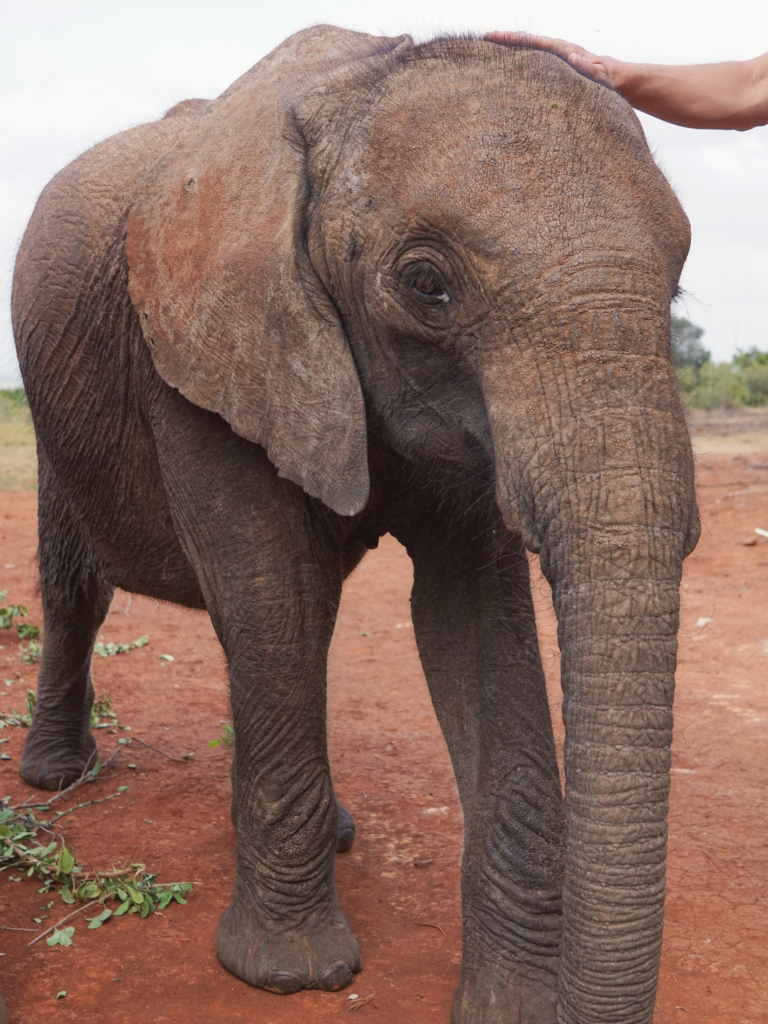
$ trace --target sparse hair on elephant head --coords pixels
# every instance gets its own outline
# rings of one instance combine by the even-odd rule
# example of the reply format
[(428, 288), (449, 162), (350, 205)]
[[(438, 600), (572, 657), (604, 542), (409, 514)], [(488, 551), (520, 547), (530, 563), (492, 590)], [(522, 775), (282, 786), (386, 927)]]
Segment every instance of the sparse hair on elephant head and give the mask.
[(144, 182), (128, 221), (129, 288), (159, 375), (193, 403), (220, 414), (238, 434), (263, 446), (280, 473), (341, 515), (354, 515), (365, 508), (369, 495), (365, 406), (357, 371), (337, 313), (308, 256), (305, 225), (312, 189), (306, 166), (306, 141), (302, 130), (328, 95), (337, 90), (350, 70), (359, 79), (362, 62), (370, 61), (369, 77), (387, 73), (387, 58), (412, 42), (409, 36), (385, 39), (320, 26), (288, 40), (212, 102), (194, 101), (194, 111), (175, 106), (166, 116), (197, 115)]

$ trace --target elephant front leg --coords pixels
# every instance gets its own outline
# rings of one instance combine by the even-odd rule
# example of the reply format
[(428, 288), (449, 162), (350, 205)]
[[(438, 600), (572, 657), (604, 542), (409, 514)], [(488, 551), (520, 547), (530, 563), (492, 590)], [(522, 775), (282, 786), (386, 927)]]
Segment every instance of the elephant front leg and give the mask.
[(556, 1017), (558, 959), (561, 930), (561, 909), (563, 808), (552, 729), (537, 641), (526, 557), (519, 540), (510, 537), (502, 524), (472, 541), (453, 533), (436, 518), (422, 523), (405, 539), (414, 562), (415, 576), (412, 604), (416, 637), (432, 697), (452, 758), (464, 811), (465, 841), (462, 869), (463, 951), (462, 978), (454, 1000), (453, 1024), (554, 1024)]
[(222, 963), (245, 982), (280, 993), (293, 993), (304, 987), (334, 990), (344, 987), (361, 967), (359, 947), (338, 905), (334, 885), (334, 858), (339, 837), (339, 816), (328, 763), (326, 732), (326, 662), (340, 595), (343, 566), (342, 552), (319, 508), (294, 485), (281, 478), (260, 449), (236, 436), (224, 421), (187, 403), (177, 392), (165, 391), (153, 417), (161, 468), (178, 534), (197, 576), (228, 663), (235, 737), (233, 776), (233, 817), (237, 838), (237, 878), (233, 901), (218, 927), (217, 950)]
[(228, 648), (235, 729), (235, 768), (233, 775), (237, 805), (237, 882), (233, 901), (220, 923), (217, 938), (217, 952), (224, 966), (248, 983), (287, 995), (305, 987), (337, 990), (346, 986), (361, 967), (359, 947), (338, 905), (334, 887), (334, 859), (340, 826), (326, 753), (324, 655), (312, 657), (313, 638), (306, 634), (307, 624), (296, 621), (293, 607), (284, 609), (283, 628), (294, 636), (276, 640), (277, 657), (242, 636), (236, 651)]

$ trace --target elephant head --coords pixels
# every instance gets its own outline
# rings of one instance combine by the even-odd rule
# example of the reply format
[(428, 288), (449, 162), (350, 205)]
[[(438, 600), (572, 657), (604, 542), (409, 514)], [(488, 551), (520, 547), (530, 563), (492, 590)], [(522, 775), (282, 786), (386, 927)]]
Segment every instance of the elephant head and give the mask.
[(566, 732), (566, 854), (558, 1014), (562, 1022), (651, 1021), (661, 941), (672, 710), (681, 565), (698, 537), (691, 450), (669, 353), (669, 309), (690, 242), (687, 218), (649, 152), (639, 123), (625, 101), (550, 54), (458, 38), (416, 46), (406, 37), (390, 41), (319, 27), (290, 39), (201, 112), (148, 177), (127, 225), (131, 293), (159, 374), (193, 402), (221, 414), (237, 433), (264, 446), (281, 473), (342, 515), (360, 514), (368, 500), (367, 430), (470, 502), (494, 482), (496, 501), (508, 527), (541, 557), (558, 615)]

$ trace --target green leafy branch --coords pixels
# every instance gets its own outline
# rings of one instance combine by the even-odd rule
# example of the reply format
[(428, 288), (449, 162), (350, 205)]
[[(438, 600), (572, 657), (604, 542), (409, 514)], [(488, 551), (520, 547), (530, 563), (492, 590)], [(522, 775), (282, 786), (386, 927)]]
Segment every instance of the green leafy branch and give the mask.
[(132, 650), (139, 649), (149, 644), (151, 638), (147, 635), (143, 635), (133, 642), (125, 644), (119, 644), (112, 642), (97, 642), (94, 646), (94, 654), (104, 658), (132, 651)]
[[(40, 893), (56, 892), (66, 905), (82, 905), (33, 939), (30, 946), (45, 937), (48, 945), (71, 946), (74, 926), (62, 927), (73, 917), (88, 909), (99, 907), (95, 916), (88, 918), (90, 929), (99, 929), (109, 918), (138, 913), (142, 919), (165, 908), (172, 902), (186, 904), (185, 895), (192, 891), (192, 884), (187, 882), (159, 883), (144, 863), (134, 863), (105, 870), (89, 870), (77, 862), (75, 854), (55, 828), (62, 818), (83, 808), (118, 798), (129, 788), (120, 785), (115, 792), (103, 797), (82, 802), (57, 813), (48, 820), (38, 820), (33, 811), (49, 812), (54, 804), (84, 784), (93, 782), (104, 768), (123, 750), (134, 742), (174, 761), (186, 763), (195, 756), (190, 752), (179, 759), (140, 739), (126, 737), (118, 741), (118, 745), (102, 765), (97, 758), (87, 765), (81, 776), (65, 789), (43, 802), (31, 800), (12, 806), (0, 801), (0, 872), (9, 871), (8, 880), (20, 883), (24, 877), (35, 877), (43, 882)], [(91, 725), (94, 729), (114, 726), (120, 729), (131, 729), (118, 724), (109, 694), (103, 694), (93, 702)], [(36, 710), (36, 693), (28, 689), (25, 713), (0, 714), (0, 728), (10, 725), (30, 727)], [(118, 645), (124, 649), (133, 649), (148, 643), (149, 637), (142, 637), (132, 645)], [(41, 840), (40, 833), (46, 833), (51, 842)], [(106, 906), (107, 902), (118, 903), (116, 908)], [(43, 917), (34, 921), (41, 925)]]
[(20, 643), (19, 648), (20, 658), (24, 664), (31, 665), (38, 663), (42, 654), (42, 646), (36, 639), (30, 639), (28, 644)]
[(222, 742), (226, 745), (231, 746), (234, 742), (234, 727), (232, 723), (222, 722), (222, 737), (213, 739), (208, 742), (208, 748), (215, 748), (220, 746)]
[(96, 698), (92, 707), (90, 724), (92, 729), (102, 729), (111, 728), (126, 731), (131, 731), (131, 727), (127, 725), (123, 725), (119, 724), (116, 713), (113, 709), (110, 694), (104, 693), (100, 697)]
[[(61, 818), (84, 807), (120, 797), (129, 787), (121, 785), (114, 794), (85, 802), (58, 813), (48, 821), (38, 820), (30, 808), (47, 811), (56, 800), (86, 782), (94, 781), (102, 767), (98, 761), (81, 778), (45, 804), (26, 803), (7, 808), (0, 800), (0, 871), (16, 871), (22, 874), (8, 876), (10, 881), (19, 882), (24, 876), (37, 878), (43, 882), (40, 894), (56, 892), (65, 904), (73, 905), (79, 902), (83, 905), (33, 939), (30, 946), (46, 936), (48, 945), (71, 945), (74, 927), (60, 927), (81, 911), (98, 906), (100, 911), (89, 919), (89, 929), (97, 929), (112, 917), (137, 914), (144, 918), (174, 902), (186, 904), (185, 896), (193, 889), (189, 882), (158, 883), (155, 874), (147, 871), (144, 863), (134, 863), (105, 870), (90, 870), (78, 863), (74, 851), (67, 847), (63, 838), (53, 830)], [(55, 838), (45, 845), (39, 838), (41, 831)], [(120, 744), (104, 765), (108, 763), (124, 748)], [(105, 905), (108, 901), (119, 902), (115, 910)]]
[[(65, 904), (72, 905), (78, 902), (91, 906), (100, 905), (101, 911), (90, 920), (89, 929), (97, 929), (112, 916), (119, 917), (127, 913), (138, 914), (143, 918), (158, 910), (163, 910), (173, 901), (186, 904), (185, 895), (193, 889), (189, 882), (157, 883), (155, 874), (148, 872), (144, 863), (137, 863), (105, 870), (88, 870), (77, 862), (75, 854), (61, 839), (43, 845), (38, 838), (40, 831), (50, 832), (57, 819), (50, 822), (37, 821), (33, 814), (5, 807), (0, 813), (0, 871), (11, 870), (42, 880), (41, 895), (56, 891)], [(71, 943), (52, 936), (48, 945)], [(113, 910), (103, 905), (108, 901), (118, 901), (119, 905)], [(105, 800), (119, 796), (128, 788), (124, 786)], [(20, 881), (21, 877), (9, 875), (10, 881)], [(76, 807), (57, 816), (62, 817)], [(104, 802), (98, 799), (87, 804)], [(44, 936), (39, 934), (33, 943)], [(54, 931), (56, 925), (46, 931)]]
[[(26, 664), (35, 664), (39, 659), (42, 652), (42, 647), (39, 641), (41, 630), (39, 626), (21, 622), (14, 622), (18, 618), (27, 618), (27, 606), (11, 604), (6, 606), (3, 603), (0, 607), (0, 629), (11, 629), (14, 625), (19, 639), (28, 643), (20, 643), (19, 650), (22, 662)], [(0, 602), (5, 602), (8, 592), (7, 589), (0, 591)]]
[[(113, 709), (110, 696), (105, 693), (95, 700), (91, 712), (91, 728), (104, 728), (115, 727), (126, 730), (130, 730), (130, 726), (120, 726), (117, 721), (117, 716)], [(36, 692), (28, 689), (25, 700), (26, 706), (26, 712), (20, 712), (13, 710), (9, 713), (0, 713), (0, 729), (6, 726), (16, 726), (27, 727), (31, 726), (36, 707)]]
[(13, 710), (8, 714), (0, 713), (0, 728), (7, 726), (15, 726), (28, 727), (31, 725), (36, 705), (36, 691), (28, 690), (25, 699), (27, 711), (25, 713)]
[[(23, 605), (12, 605), (0, 606), (0, 629), (9, 629), (13, 627), (15, 618), (27, 618), (27, 607)], [(25, 623), (15, 623), (18, 636), (23, 640), (35, 640), (41, 635), (41, 627)], [(8, 592), (7, 589), (0, 591), (0, 602), (5, 602)]]

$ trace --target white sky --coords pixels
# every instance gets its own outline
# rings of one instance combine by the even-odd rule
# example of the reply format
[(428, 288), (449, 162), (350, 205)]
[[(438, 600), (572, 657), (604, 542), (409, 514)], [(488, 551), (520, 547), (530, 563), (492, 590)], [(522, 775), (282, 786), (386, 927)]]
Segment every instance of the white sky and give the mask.
[[(464, 0), (375, 1), (371, 0), (275, 0), (246, 3), (239, 0), (130, 0), (0, 0), (0, 382), (18, 381), (8, 310), (12, 267), (16, 249), (38, 194), (53, 174), (83, 150), (115, 132), (155, 118), (183, 97), (214, 97), (290, 33), (320, 21), (374, 33), (394, 35), (406, 31), (423, 40), (441, 31), (510, 28), (559, 35), (599, 52), (630, 60), (688, 63), (747, 58), (768, 50), (768, 4), (754, 0), (645, 0), (636, 4), (611, 0)], [(693, 225), (693, 246), (682, 282), (690, 294), (686, 313), (706, 330), (704, 341), (716, 359), (729, 359), (736, 346), (768, 348), (768, 127), (746, 133), (689, 131), (643, 117), (650, 143), (682, 201)]]

